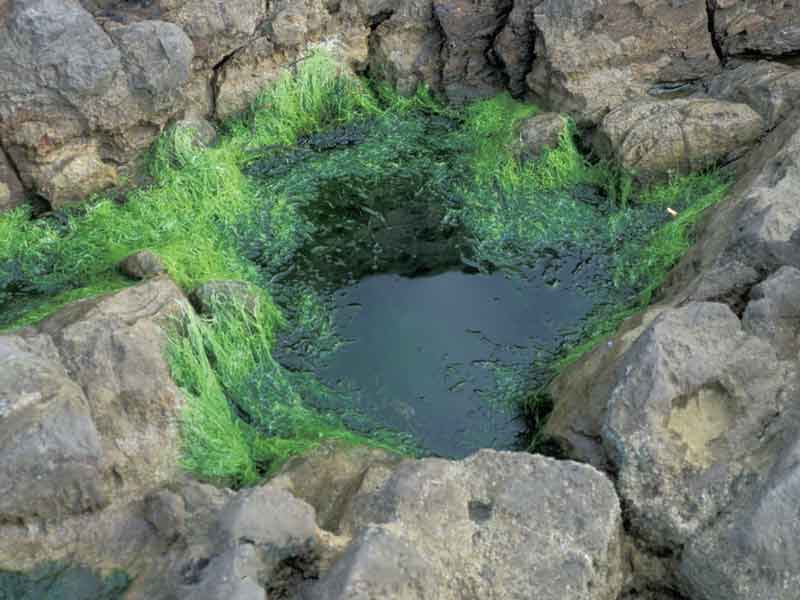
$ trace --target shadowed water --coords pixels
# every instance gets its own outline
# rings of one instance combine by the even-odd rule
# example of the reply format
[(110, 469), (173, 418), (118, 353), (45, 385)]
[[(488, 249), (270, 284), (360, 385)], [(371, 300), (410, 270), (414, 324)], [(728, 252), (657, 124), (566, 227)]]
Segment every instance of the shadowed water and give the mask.
[(385, 426), (412, 433), (425, 449), (439, 456), (462, 457), (482, 447), (511, 448), (526, 429), (511, 401), (525, 380), (525, 372), (538, 354), (552, 352), (591, 309), (594, 302), (582, 293), (575, 280), (586, 277), (586, 271), (575, 272), (578, 260), (568, 260), (555, 270), (542, 267), (513, 277), (502, 273), (473, 274), (457, 271), (412, 278), (391, 274), (370, 276), (336, 293), (338, 332), (347, 342), (329, 357), (316, 372), (322, 382), (351, 393), (357, 409)]

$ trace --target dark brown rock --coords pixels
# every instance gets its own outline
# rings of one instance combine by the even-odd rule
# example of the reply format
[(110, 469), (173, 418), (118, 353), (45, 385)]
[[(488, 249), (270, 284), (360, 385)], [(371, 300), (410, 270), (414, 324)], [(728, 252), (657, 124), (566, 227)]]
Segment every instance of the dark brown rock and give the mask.
[(155, 254), (147, 250), (143, 250), (135, 253), (127, 257), (120, 262), (119, 267), (120, 271), (127, 276), (134, 279), (147, 279), (165, 273), (165, 268), (159, 257)]
[(780, 2), (757, 0), (715, 0), (716, 10), (714, 11), (715, 33), (725, 57), (761, 55), (771, 57), (777, 57), (796, 54), (800, 49), (800, 15), (797, 5), (793, 2)]
[(536, 158), (546, 149), (553, 149), (557, 147), (565, 130), (566, 124), (565, 118), (556, 113), (541, 113), (522, 121), (519, 125), (519, 136), (523, 155), (532, 158)]

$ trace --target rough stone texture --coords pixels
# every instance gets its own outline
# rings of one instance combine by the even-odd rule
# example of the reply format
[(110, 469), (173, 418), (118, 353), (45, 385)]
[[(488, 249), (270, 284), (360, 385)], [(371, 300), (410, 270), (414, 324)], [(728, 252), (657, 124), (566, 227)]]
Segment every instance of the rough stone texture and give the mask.
[(134, 279), (145, 279), (165, 273), (165, 268), (159, 257), (155, 254), (147, 250), (143, 250), (135, 253), (122, 260), (119, 265), (119, 270), (125, 275)]
[(673, 2), (669, 0), (611, 0), (604, 2), (593, 0), (545, 0), (535, 7), (534, 18), (537, 32), (535, 46), (536, 59), (527, 80), (530, 91), (549, 110), (572, 113), (580, 122), (598, 123), (608, 111), (633, 98), (644, 96), (653, 85), (664, 82), (674, 83), (694, 80), (710, 75), (718, 69), (718, 61), (711, 43), (704, 0)]
[[(435, 89), (439, 88), (441, 84), (442, 67), (440, 52), (444, 41), (442, 32), (434, 18), (432, 0), (403, 0), (393, 11), (387, 8), (370, 37), (369, 60), (369, 73), (376, 77), (384, 79), (397, 88), (400, 93), (407, 94), (413, 93), (420, 83), (426, 83)], [(376, 18), (382, 15), (378, 12)]]
[(747, 105), (700, 98), (656, 101), (645, 99), (628, 102), (613, 110), (603, 119), (592, 143), (599, 154), (613, 159), (623, 166), (646, 178), (670, 172), (688, 173), (722, 162), (728, 162), (744, 153), (759, 137), (764, 129), (764, 120)]
[(621, 518), (617, 499), (610, 481), (591, 467), (570, 462), (558, 462), (541, 456), (484, 450), (461, 462), (432, 459), (404, 462), (383, 486), (353, 505), (357, 535), (344, 555), (308, 594), (310, 598), (325, 600), (344, 598), (436, 598), (441, 600), (467, 598), (616, 599), (621, 587)]
[(713, 210), (698, 242), (674, 269), (666, 286), (666, 294), (679, 299), (710, 300), (724, 300), (739, 309), (750, 288), (768, 274), (785, 265), (800, 268), (800, 240), (794, 234), (800, 227), (800, 205), (797, 201), (797, 190), (800, 185), (800, 165), (796, 159), (800, 154), (800, 112), (794, 111), (771, 133), (743, 164), (740, 176), (725, 201)]
[(442, 79), (441, 84), (447, 97), (451, 102), (460, 103), (471, 99), (493, 95), (504, 87), (504, 82), (496, 61), (490, 52), (495, 39), (504, 26), (513, 6), (513, 0), (495, 0), (476, 3), (472, 0), (433, 0), (434, 14), (446, 39), (442, 49)]
[(47, 197), (55, 205), (84, 196), (90, 192), (114, 184), (118, 175), (117, 165), (127, 162), (148, 145), (181, 104), (180, 87), (187, 81), (193, 52), (192, 43), (181, 29), (170, 23), (148, 21), (111, 27), (106, 32), (75, 0), (11, 0), (0, 15), (0, 141), (15, 163), (24, 185)]
[(523, 155), (533, 158), (538, 157), (546, 147), (552, 149), (557, 147), (566, 126), (564, 118), (556, 113), (540, 113), (521, 122), (519, 126), (519, 137), (522, 147)]
[(526, 76), (532, 68), (535, 55), (535, 48), (536, 30), (534, 20), (534, 10), (544, 0), (515, 0), (513, 7), (502, 30), (495, 39), (493, 49), (497, 59), (502, 65), (507, 82), (507, 86), (513, 96), (524, 96), (527, 92)]
[(744, 329), (755, 335), (763, 338), (777, 348), (782, 359), (796, 357), (800, 348), (800, 275), (800, 271), (793, 267), (782, 267), (768, 279), (751, 290), (748, 303), (743, 316)]
[(575, 460), (588, 463), (603, 471), (611, 471), (611, 466), (602, 445), (601, 434), (607, 411), (608, 398), (617, 380), (616, 366), (620, 359), (646, 328), (664, 309), (660, 307), (654, 307), (644, 313), (632, 317), (624, 322), (614, 337), (599, 345), (561, 373), (551, 384), (550, 392), (556, 403), (544, 429), (544, 434), (548, 440), (555, 443), (561, 454)]
[(709, 95), (719, 99), (747, 104), (762, 116), (768, 128), (772, 129), (796, 107), (800, 97), (800, 69), (790, 67), (779, 63), (766, 61), (746, 62), (733, 69), (728, 69), (709, 82), (707, 90)]
[(716, 0), (716, 9), (714, 17), (716, 36), (726, 57), (741, 55), (763, 55), (773, 57), (795, 54), (800, 50), (800, 12), (795, 2), (754, 0)]
[(278, 475), (272, 480), (272, 484), (285, 489), (314, 507), (320, 527), (331, 532), (340, 533), (352, 513), (351, 506), (354, 497), (376, 488), (386, 480), (400, 462), (400, 458), (381, 450), (364, 447), (356, 447), (334, 444), (325, 444), (314, 450), (289, 460)]
[(3, 408), (2, 456), (0, 520), (57, 522), (65, 516), (96, 509), (117, 498), (138, 497), (175, 477), (177, 450), (176, 416), (181, 400), (163, 357), (164, 334), (159, 323), (177, 309), (183, 295), (171, 281), (161, 278), (104, 298), (79, 302), (60, 311), (37, 326), (1, 338), (2, 360), (0, 371), (0, 404)]
[(616, 485), (629, 516), (631, 531), (657, 548), (680, 549), (687, 541), (718, 517), (736, 495), (738, 485), (758, 470), (762, 431), (798, 394), (794, 365), (780, 361), (771, 345), (745, 332), (738, 319), (725, 304), (691, 303), (682, 308), (663, 312), (627, 351), (616, 372), (618, 379), (610, 394), (602, 441), (618, 473)]
[(0, 212), (14, 208), (23, 202), (26, 195), (22, 184), (2, 148), (0, 148)]

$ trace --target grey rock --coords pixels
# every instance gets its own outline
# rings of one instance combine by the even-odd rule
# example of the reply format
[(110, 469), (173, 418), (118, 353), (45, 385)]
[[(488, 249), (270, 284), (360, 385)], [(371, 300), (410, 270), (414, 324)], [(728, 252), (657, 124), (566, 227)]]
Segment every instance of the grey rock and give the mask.
[(16, 335), (0, 336), (0, 454), (4, 458), (0, 463), (0, 520), (23, 521), (34, 518), (56, 521), (67, 515), (98, 509), (108, 502), (104, 481), (101, 444), (91, 413), (90, 407), (79, 385), (70, 379), (58, 359), (41, 351), (39, 341), (47, 344), (49, 340), (30, 340)]
[(344, 555), (310, 592), (310, 598), (434, 598), (443, 599), (474, 598), (615, 599), (621, 589), (620, 510), (610, 480), (589, 466), (557, 461), (539, 456), (485, 450), (460, 462), (431, 459), (403, 462), (383, 486), (352, 504), (355, 539)]
[(171, 541), (179, 537), (183, 529), (186, 516), (185, 502), (181, 496), (167, 490), (160, 490), (148, 496), (145, 500), (146, 519), (166, 540)]
[(797, 393), (793, 363), (780, 361), (770, 345), (744, 331), (738, 318), (724, 304), (692, 303), (662, 312), (626, 352), (616, 371), (616, 384), (611, 392), (603, 436), (604, 446), (618, 474), (617, 488), (628, 511), (631, 532), (655, 548), (677, 550), (714, 521), (736, 496), (738, 484), (756, 472), (763, 428)]
[(194, 144), (198, 147), (209, 147), (214, 144), (217, 138), (217, 132), (215, 127), (208, 120), (199, 118), (185, 118), (175, 123), (174, 128), (185, 131), (192, 137)]
[(19, 205), (25, 200), (26, 194), (22, 183), (19, 179), (11, 164), (2, 148), (0, 148), (0, 212), (14, 208)]
[(658, 101), (647, 99), (635, 100), (624, 104), (611, 111), (602, 121), (593, 140), (593, 145), (598, 153), (611, 159), (642, 177), (652, 177), (669, 172), (684, 173), (697, 170), (741, 156), (757, 140), (764, 130), (764, 120), (747, 105), (699, 98)]
[(566, 125), (565, 119), (557, 113), (540, 113), (521, 122), (519, 126), (519, 134), (523, 155), (533, 158), (538, 157), (545, 148), (552, 149), (557, 147), (564, 132)]
[(795, 54), (800, 48), (800, 21), (796, 5), (790, 2), (764, 2), (760, 0), (716, 0), (715, 23), (716, 36), (720, 42), (723, 53), (727, 57), (761, 55), (772, 57), (778, 57)]
[(123, 274), (134, 279), (147, 279), (165, 273), (165, 268), (160, 258), (155, 254), (146, 250), (135, 252), (121, 261), (118, 267)]
[(783, 267), (766, 280), (753, 288), (750, 293), (750, 299), (743, 316), (743, 326), (747, 331), (768, 341), (777, 349), (781, 358), (787, 359), (795, 357), (800, 349), (800, 281), (800, 270), (793, 267)]
[(527, 91), (526, 77), (531, 70), (535, 59), (535, 49), (536, 29), (534, 21), (534, 9), (544, 0), (516, 0), (508, 17), (506, 24), (494, 40), (493, 50), (502, 66), (507, 82), (507, 86), (513, 96), (524, 96)]
[(732, 69), (726, 70), (709, 82), (707, 91), (710, 96), (727, 101), (745, 103), (761, 115), (769, 129), (773, 128), (795, 108), (800, 97), (800, 69), (790, 67), (779, 63), (767, 61), (747, 62)]

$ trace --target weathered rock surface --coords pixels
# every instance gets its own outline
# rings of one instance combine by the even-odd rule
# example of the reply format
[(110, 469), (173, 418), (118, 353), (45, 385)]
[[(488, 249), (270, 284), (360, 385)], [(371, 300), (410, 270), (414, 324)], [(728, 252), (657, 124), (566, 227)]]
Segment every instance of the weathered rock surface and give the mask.
[(204, 314), (211, 314), (221, 306), (232, 306), (253, 312), (258, 310), (261, 303), (261, 292), (252, 285), (246, 282), (231, 280), (214, 280), (202, 284), (193, 290), (189, 295), (189, 299), (197, 311)]
[(558, 146), (566, 125), (565, 119), (557, 113), (540, 113), (521, 122), (519, 126), (519, 137), (523, 155), (533, 158), (537, 157), (547, 148), (552, 149)]
[(604, 445), (618, 473), (618, 491), (629, 512), (630, 523), (636, 535), (658, 548), (678, 549), (713, 520), (734, 498), (737, 481), (745, 480), (758, 469), (762, 430), (797, 396), (796, 371), (791, 363), (782, 363), (768, 343), (745, 333), (738, 318), (724, 304), (690, 303), (685, 307), (661, 313), (630, 348), (619, 365), (617, 383), (611, 391), (603, 434)]
[(534, 20), (534, 10), (544, 0), (515, 0), (505, 25), (495, 39), (493, 48), (496, 58), (503, 67), (503, 72), (507, 80), (507, 86), (512, 95), (520, 97), (525, 95), (528, 91), (526, 77), (532, 68), (535, 57), (536, 26)]
[[(0, 404), (2, 415), (0, 489), (3, 493), (1, 504), (0, 564), (23, 565), (33, 560), (58, 559), (69, 553), (70, 544), (84, 537), (83, 526), (72, 528), (66, 521), (107, 506), (136, 500), (177, 477), (177, 414), (182, 402), (163, 357), (165, 338), (162, 325), (185, 301), (176, 286), (166, 278), (157, 278), (107, 297), (82, 301), (66, 308), (34, 327), (0, 337)], [(48, 546), (47, 537), (58, 531), (64, 539)]]
[(746, 63), (724, 72), (710, 81), (707, 92), (710, 96), (727, 101), (747, 104), (763, 117), (768, 128), (772, 129), (796, 107), (800, 96), (800, 70), (780, 63), (764, 61)]
[(343, 556), (308, 594), (313, 599), (359, 598), (513, 598), (616, 599), (621, 587), (621, 519), (617, 499), (610, 481), (591, 467), (570, 462), (558, 462), (541, 456), (484, 450), (460, 462), (431, 459), (404, 462), (381, 488), (353, 503), (356, 537)]
[(603, 119), (593, 141), (596, 151), (645, 178), (670, 172), (689, 173), (722, 162), (728, 162), (742, 155), (757, 140), (764, 130), (764, 120), (747, 105), (700, 98), (689, 99), (659, 100), (645, 99), (628, 102), (613, 110)]
[(701, 0), (674, 2), (667, 0), (596, 2), (592, 0), (545, 0), (535, 7), (534, 19), (537, 32), (535, 44), (536, 59), (526, 81), (534, 97), (550, 109), (573, 114), (581, 122), (598, 123), (608, 111), (631, 99), (645, 96), (653, 85), (664, 82), (676, 83), (700, 79), (714, 73), (719, 67), (709, 34), (705, 2)]
[(772, 57), (778, 57), (795, 54), (800, 50), (800, 21), (797, 4), (790, 2), (781, 2), (754, 0), (713, 0), (716, 7), (714, 14), (715, 33), (725, 57), (755, 55), (762, 55)]
[(25, 192), (22, 184), (4, 151), (0, 147), (0, 212), (14, 208), (23, 202), (25, 198)]

